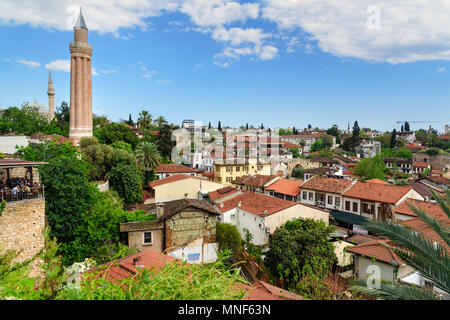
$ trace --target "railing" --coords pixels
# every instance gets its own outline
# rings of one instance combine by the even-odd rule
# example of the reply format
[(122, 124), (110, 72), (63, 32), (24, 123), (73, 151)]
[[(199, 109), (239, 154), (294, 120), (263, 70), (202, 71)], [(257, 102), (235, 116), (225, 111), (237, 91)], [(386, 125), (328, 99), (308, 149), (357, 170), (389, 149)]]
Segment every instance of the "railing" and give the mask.
[(42, 184), (41, 186), (35, 187), (21, 188), (16, 190), (10, 189), (4, 190), (6, 189), (1, 189), (0, 192), (0, 201), (11, 202), (26, 200), (36, 199), (43, 198), (44, 196), (44, 187)]

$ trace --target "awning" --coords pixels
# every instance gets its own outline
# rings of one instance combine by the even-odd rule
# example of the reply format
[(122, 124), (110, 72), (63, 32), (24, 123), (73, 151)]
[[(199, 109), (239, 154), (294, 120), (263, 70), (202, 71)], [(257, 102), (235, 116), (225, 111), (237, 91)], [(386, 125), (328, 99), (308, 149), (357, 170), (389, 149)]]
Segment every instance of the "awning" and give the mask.
[(333, 211), (329, 214), (332, 216), (337, 220), (343, 222), (350, 224), (354, 224), (363, 225), (366, 221), (367, 223), (368, 219), (364, 217), (354, 214), (346, 212), (340, 211)]

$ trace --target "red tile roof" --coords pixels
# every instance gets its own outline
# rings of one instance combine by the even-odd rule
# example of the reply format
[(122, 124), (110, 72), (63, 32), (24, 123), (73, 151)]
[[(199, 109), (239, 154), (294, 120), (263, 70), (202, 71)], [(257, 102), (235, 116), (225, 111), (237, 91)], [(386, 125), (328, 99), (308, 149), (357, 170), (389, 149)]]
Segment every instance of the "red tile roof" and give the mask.
[(370, 201), (386, 203), (395, 204), (411, 190), (413, 189), (408, 186), (386, 185), (381, 184), (377, 183), (363, 182), (358, 182), (349, 189), (343, 193), (344, 196), (354, 198)]
[(345, 250), (358, 255), (362, 255), (368, 258), (373, 258), (380, 261), (391, 264), (391, 261), (395, 261), (399, 265), (405, 264), (402, 259), (393, 252), (393, 250), (383, 245), (383, 243), (393, 247), (394, 243), (391, 241), (387, 240), (375, 240), (371, 241), (368, 241), (353, 247), (346, 247)]
[(429, 167), (429, 163), (423, 162), (417, 162), (413, 164), (414, 167), (418, 167), (427, 168)]
[(302, 180), (298, 180), (280, 179), (275, 182), (265, 189), (277, 193), (293, 196), (297, 196), (300, 192), (300, 188), (299, 187), (305, 182)]
[(213, 178), (215, 174), (215, 172), (213, 171), (209, 171), (211, 172), (200, 172), (201, 175), (209, 178)]
[(256, 175), (248, 176), (244, 176), (235, 180), (231, 183), (236, 184), (250, 186), (258, 187), (260, 188), (264, 187), (267, 183), (275, 179), (277, 177), (273, 175), (266, 175), (254, 174)]
[(228, 187), (222, 188), (215, 191), (209, 193), (209, 197), (211, 201), (215, 202), (220, 199), (239, 192), (237, 189), (230, 186)]
[[(426, 238), (433, 242), (436, 242), (446, 250), (449, 255), (450, 253), (450, 248), (446, 242), (428, 225), (424, 222), (418, 218), (413, 219), (399, 222), (403, 225), (412, 229), (416, 231)], [(447, 228), (450, 227), (450, 223), (448, 221), (443, 223)]]
[(161, 185), (187, 179), (197, 179), (203, 181), (210, 181), (207, 179), (203, 178), (189, 175), (183, 174), (176, 174), (162, 179), (149, 182), (149, 186), (153, 188)]
[[(220, 203), (217, 205), (220, 211), (223, 213), (237, 207), (240, 202), (241, 204), (241, 209), (259, 216), (267, 216), (299, 204), (298, 202), (289, 201), (266, 195), (256, 193), (252, 192), (249, 192), (236, 196), (223, 202), (223, 208)], [(262, 214), (266, 211), (265, 215)]]
[(198, 172), (197, 170), (190, 168), (180, 164), (160, 164), (156, 170), (154, 171), (157, 173), (194, 173)]
[(302, 184), (300, 188), (303, 189), (319, 191), (341, 194), (355, 182), (353, 180), (339, 179), (330, 178), (326, 177), (316, 176)]
[(394, 209), (394, 213), (396, 213), (416, 217), (418, 216), (409, 208), (408, 204), (412, 205), (426, 212), (436, 219), (450, 223), (450, 220), (443, 210), (441, 208), (438, 203), (431, 202), (418, 200), (414, 199), (408, 199), (399, 205)]

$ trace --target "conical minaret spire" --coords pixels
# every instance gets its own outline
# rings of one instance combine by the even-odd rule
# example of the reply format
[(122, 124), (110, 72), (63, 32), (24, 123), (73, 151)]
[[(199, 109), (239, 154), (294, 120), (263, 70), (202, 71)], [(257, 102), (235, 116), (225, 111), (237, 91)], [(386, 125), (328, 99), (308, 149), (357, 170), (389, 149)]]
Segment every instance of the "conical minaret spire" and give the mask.
[(55, 94), (53, 86), (52, 76), (51, 75), (51, 71), (49, 70), (48, 89), (49, 107), (49, 116), (48, 114), (49, 121), (52, 121), (54, 118), (55, 107), (54, 106), (54, 98)]
[(80, 13), (74, 27), (74, 41), (70, 43), (71, 61), (71, 80), (70, 103), (70, 121), (69, 138), (77, 145), (82, 137), (91, 137), (93, 132), (92, 127), (92, 81), (91, 68), (92, 47), (88, 42), (88, 30), (80, 7)]

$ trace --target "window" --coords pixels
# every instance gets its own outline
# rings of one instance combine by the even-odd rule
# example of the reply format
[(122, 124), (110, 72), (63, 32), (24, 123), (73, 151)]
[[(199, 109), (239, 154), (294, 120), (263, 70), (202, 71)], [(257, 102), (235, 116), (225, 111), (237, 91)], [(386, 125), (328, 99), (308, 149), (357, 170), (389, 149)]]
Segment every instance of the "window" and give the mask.
[(303, 196), (303, 200), (307, 200), (307, 192), (305, 191), (303, 191), (302, 196)]
[(152, 232), (144, 232), (143, 237), (143, 243), (146, 244), (152, 244)]
[(236, 172), (240, 172), (240, 167), (236, 167)]
[(333, 204), (333, 197), (332, 196), (328, 196), (328, 204), (331, 205)]
[(353, 212), (358, 212), (358, 203), (357, 202), (353, 202)]
[(309, 201), (313, 201), (313, 193), (311, 192), (309, 192)]
[(335, 197), (335, 204), (336, 206), (340, 206), (340, 199), (341, 201), (340, 197)]
[(346, 201), (345, 204), (345, 210), (350, 211), (350, 201)]
[(232, 181), (232, 177), (226, 177), (226, 182), (231, 182)]
[(233, 168), (231, 167), (226, 167), (226, 172), (231, 172), (232, 173), (233, 172)]

